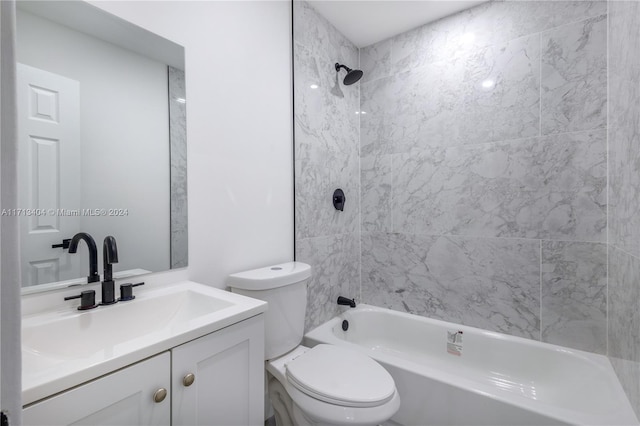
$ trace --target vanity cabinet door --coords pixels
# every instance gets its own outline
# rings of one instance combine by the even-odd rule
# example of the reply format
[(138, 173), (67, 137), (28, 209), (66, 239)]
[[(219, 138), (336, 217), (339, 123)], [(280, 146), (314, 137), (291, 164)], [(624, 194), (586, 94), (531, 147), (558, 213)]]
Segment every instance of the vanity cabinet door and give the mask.
[(264, 326), (263, 315), (259, 315), (172, 349), (172, 422), (173, 426), (186, 425), (264, 425)]
[[(32, 405), (23, 410), (23, 425), (85, 425), (89, 426), (110, 425), (170, 425), (170, 353), (166, 352), (125, 368)], [(161, 389), (166, 389), (166, 397), (160, 402), (155, 402), (154, 397), (161, 400), (162, 392), (156, 392)]]

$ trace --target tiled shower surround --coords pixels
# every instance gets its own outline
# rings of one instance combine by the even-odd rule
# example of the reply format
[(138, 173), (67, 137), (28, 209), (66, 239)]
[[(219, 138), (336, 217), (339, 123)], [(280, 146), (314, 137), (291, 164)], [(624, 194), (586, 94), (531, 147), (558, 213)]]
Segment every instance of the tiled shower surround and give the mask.
[[(336, 75), (334, 64), (338, 62), (357, 68), (359, 52), (357, 48), (336, 30), (307, 3), (294, 1), (294, 63), (295, 187), (296, 259), (311, 264), (313, 268), (313, 276), (309, 285), (306, 331), (320, 324), (339, 313), (335, 302), (339, 295), (359, 298), (360, 280), (360, 219), (359, 116), (354, 113), (359, 110), (359, 85), (345, 87)], [(347, 196), (344, 211), (334, 210), (331, 197), (336, 188), (342, 188)]]
[(498, 2), (485, 4), (362, 49), (359, 61), (367, 79), (361, 83), (361, 135), (362, 237), (362, 300), (369, 303), (487, 329), (602, 353), (606, 353), (607, 129), (607, 2), (559, 2)]
[[(336, 295), (354, 296), (361, 302), (612, 356), (634, 406), (640, 407), (640, 158), (640, 2), (492, 1), (358, 50), (306, 2), (294, 2), (296, 189), (296, 259), (313, 264), (314, 278), (310, 288), (307, 329), (327, 320), (340, 310), (335, 304)], [(356, 68), (358, 54), (364, 77), (356, 86), (337, 85), (333, 63), (339, 61)], [(348, 197), (344, 214), (332, 209), (331, 195), (335, 187), (343, 187)]]

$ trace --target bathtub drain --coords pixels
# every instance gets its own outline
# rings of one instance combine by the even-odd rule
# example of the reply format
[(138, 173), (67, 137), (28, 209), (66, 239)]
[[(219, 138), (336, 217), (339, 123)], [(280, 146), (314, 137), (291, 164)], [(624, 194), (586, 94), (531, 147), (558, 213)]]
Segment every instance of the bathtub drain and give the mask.
[(347, 331), (349, 327), (349, 322), (347, 320), (343, 320), (342, 325), (342, 329), (343, 331)]

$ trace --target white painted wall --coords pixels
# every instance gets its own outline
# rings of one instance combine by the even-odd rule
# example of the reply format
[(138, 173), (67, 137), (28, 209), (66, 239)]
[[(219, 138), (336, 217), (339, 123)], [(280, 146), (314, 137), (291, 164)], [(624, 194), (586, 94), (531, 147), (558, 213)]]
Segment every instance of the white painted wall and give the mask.
[(224, 287), (225, 277), (230, 273), (293, 259), (293, 176), (291, 86), (291, 28), (290, 3), (286, 1), (219, 1), (185, 2), (175, 1), (103, 2), (93, 4), (184, 46), (186, 53), (189, 219), (189, 279), (218, 287)]
[[(100, 250), (104, 236), (113, 235), (118, 242), (120, 262), (114, 266), (114, 271), (138, 268), (156, 271), (169, 269), (169, 153), (167, 68), (165, 64), (76, 31), (23, 11), (18, 11), (18, 61), (48, 71), (79, 81), (80, 86), (82, 166), (80, 176), (75, 177), (81, 181), (81, 207), (95, 209), (128, 208), (128, 215), (119, 217), (80, 217), (80, 229), (93, 235)], [(86, 257), (86, 249), (81, 249), (82, 256)]]

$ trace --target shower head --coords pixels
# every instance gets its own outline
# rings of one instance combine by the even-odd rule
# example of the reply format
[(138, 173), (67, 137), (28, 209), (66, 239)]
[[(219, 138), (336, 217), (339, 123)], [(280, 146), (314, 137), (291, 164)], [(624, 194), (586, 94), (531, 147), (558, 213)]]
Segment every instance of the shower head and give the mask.
[(340, 68), (344, 68), (348, 72), (343, 81), (345, 85), (350, 85), (355, 83), (361, 79), (364, 73), (360, 70), (354, 70), (344, 65), (338, 64), (340, 63), (335, 63), (335, 68), (338, 73)]

